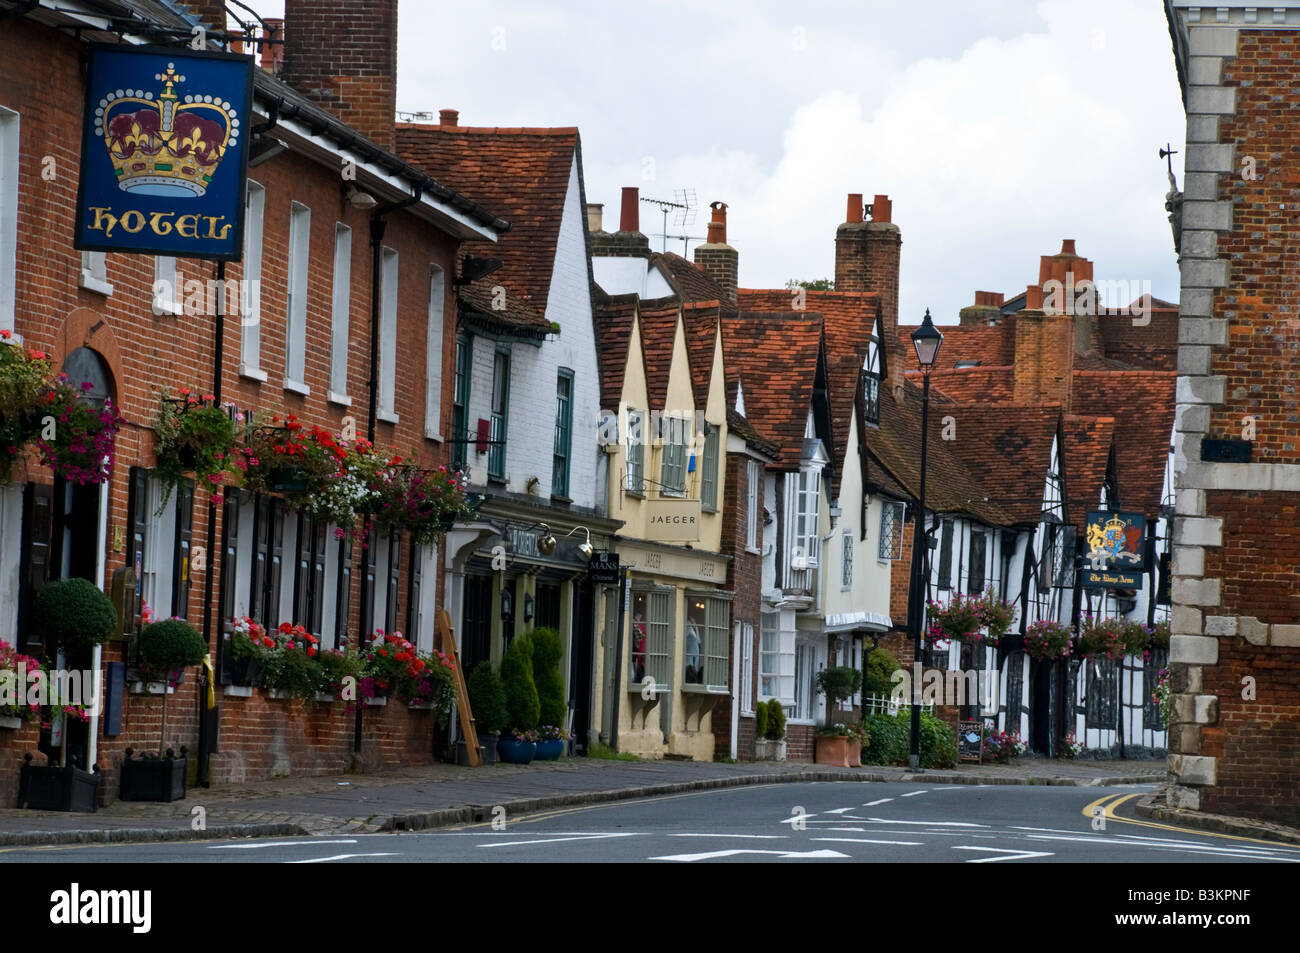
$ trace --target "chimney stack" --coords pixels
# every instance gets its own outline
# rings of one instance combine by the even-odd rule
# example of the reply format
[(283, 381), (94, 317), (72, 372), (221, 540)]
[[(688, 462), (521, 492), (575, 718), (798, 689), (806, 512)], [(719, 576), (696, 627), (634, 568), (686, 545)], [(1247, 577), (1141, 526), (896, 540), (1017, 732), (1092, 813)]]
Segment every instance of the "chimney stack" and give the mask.
[(649, 259), (651, 254), (648, 238), (639, 231), (639, 191), (637, 187), (622, 187), (619, 231), (611, 233), (591, 228), (591, 205), (588, 206), (588, 228), (591, 241), (591, 253), (593, 257), (637, 257)]
[(224, 0), (186, 0), (185, 5), (191, 13), (199, 18), (201, 24), (207, 29), (225, 32), (227, 24), (226, 6)]
[(275, 40), (280, 42), (261, 44), (259, 64), (262, 69), (274, 75), (279, 75), (283, 66), (284, 47), (283, 43), (284, 35), (284, 20), (280, 18), (264, 18), (264, 38), (268, 40)]
[(729, 303), (735, 304), (737, 299), (738, 277), (738, 252), (726, 242), (726, 204), (715, 200), (711, 204), (712, 214), (707, 229), (707, 242), (696, 247), (694, 254), (695, 264), (713, 278), (722, 288)]
[(458, 127), (458, 110), (454, 109), (445, 108), (439, 110), (439, 125), (442, 127)]
[(395, 145), (397, 30), (397, 0), (285, 0), (285, 39), (282, 78), (365, 137), (391, 152)]
[(975, 291), (975, 304), (960, 309), (960, 325), (965, 326), (971, 325), (978, 326), (995, 326), (1000, 323), (1001, 315), (1001, 308), (1004, 303), (1004, 295), (999, 293)]
[(886, 195), (875, 195), (871, 204), (872, 219), (864, 222), (862, 194), (853, 193), (848, 196), (846, 221), (837, 228), (836, 239), (835, 291), (873, 292), (879, 295), (881, 303), (881, 321), (886, 349), (889, 383), (892, 388), (901, 387), (906, 358), (897, 334), (901, 232), (897, 225), (892, 223), (892, 202)]
[(1013, 399), (1016, 404), (1060, 403), (1066, 413), (1070, 413), (1075, 350), (1071, 330), (1071, 315), (1064, 313), (1045, 312), (1042, 285), (1027, 286), (1025, 308), (1016, 314)]
[(603, 203), (588, 203), (586, 207), (588, 233), (603, 232)]
[[(1075, 239), (1064, 239), (1060, 253), (1053, 256), (1040, 256), (1039, 286), (1043, 289), (1045, 311), (1063, 313), (1073, 318), (1072, 335), (1076, 354), (1084, 354), (1097, 349), (1099, 333), (1095, 322), (1101, 307), (1093, 283), (1093, 262), (1076, 254)], [(1089, 282), (1085, 287), (1078, 287), (1085, 281)]]

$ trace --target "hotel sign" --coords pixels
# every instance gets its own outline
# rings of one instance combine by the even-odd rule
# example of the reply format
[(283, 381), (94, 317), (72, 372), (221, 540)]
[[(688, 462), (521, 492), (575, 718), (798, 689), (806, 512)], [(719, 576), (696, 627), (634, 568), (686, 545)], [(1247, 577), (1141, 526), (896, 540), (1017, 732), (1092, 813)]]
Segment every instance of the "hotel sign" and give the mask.
[(697, 500), (683, 500), (660, 499), (647, 501), (646, 540), (661, 542), (694, 542), (700, 539), (701, 502)]
[(1137, 589), (1142, 588), (1142, 576), (1145, 569), (1145, 541), (1146, 519), (1142, 513), (1123, 513), (1104, 511), (1090, 511), (1086, 515), (1084, 565), (1079, 583), (1084, 587)]
[(89, 52), (74, 246), (79, 249), (229, 260), (241, 259), (244, 202), (254, 65), (252, 56), (165, 48), (92, 45)]

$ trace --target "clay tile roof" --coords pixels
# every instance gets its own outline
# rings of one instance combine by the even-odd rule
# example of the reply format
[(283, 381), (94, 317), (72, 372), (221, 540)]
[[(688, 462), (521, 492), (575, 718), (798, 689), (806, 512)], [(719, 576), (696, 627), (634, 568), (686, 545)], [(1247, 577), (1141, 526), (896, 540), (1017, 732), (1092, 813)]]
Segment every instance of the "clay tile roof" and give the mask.
[(1075, 371), (1073, 376), (1072, 405), (1077, 410), (1086, 409), (1089, 413), (1115, 417), (1116, 484), (1118, 503), (1126, 510), (1141, 511), (1150, 516), (1157, 516), (1163, 501), (1166, 462), (1174, 424), (1176, 372), (1139, 370), (1119, 371)]
[(666, 272), (670, 284), (684, 301), (720, 301), (725, 299), (724, 289), (706, 272), (689, 260), (670, 252), (651, 254), (651, 264), (660, 264)]
[[(937, 327), (944, 336), (935, 370), (950, 370), (962, 361), (979, 361), (981, 366), (1008, 366), (1014, 364), (1015, 344), (1015, 317), (1002, 318), (998, 326), (976, 325), (941, 325)], [(898, 340), (906, 356), (908, 371), (920, 371), (911, 335), (920, 324), (898, 326)]]
[(744, 382), (746, 417), (760, 432), (772, 438), (779, 448), (779, 465), (796, 467), (802, 454), (805, 425), (812, 398), (822, 340), (822, 315), (803, 312), (743, 312), (736, 317), (724, 317), (722, 321), (723, 345), (730, 394), (734, 396), (734, 382), (738, 378)]
[[(1014, 395), (1014, 368), (1010, 366), (980, 367), (972, 368), (937, 370), (931, 372), (931, 384), (933, 389), (956, 401), (1012, 402)], [(908, 378), (920, 383), (922, 377), (920, 370), (908, 372)]]
[(762, 436), (753, 426), (746, 417), (729, 407), (726, 414), (726, 420), (730, 433), (744, 440), (748, 446), (773, 460), (778, 459), (781, 450), (777, 443)]
[(466, 242), (461, 253), (502, 259), (504, 266), (492, 275), (489, 284), (501, 284), (539, 314), (546, 311), (559, 231), (579, 139), (577, 128), (484, 128), (398, 123), (396, 127), (396, 151), (403, 159), (441, 181), (447, 181), (512, 222), (512, 228), (495, 243)]
[[(894, 496), (916, 499), (919, 489), (922, 401), (921, 388), (907, 380), (901, 388), (901, 398), (889, 387), (880, 388), (880, 428), (865, 428), (864, 445), (868, 458), (865, 478), (868, 486)], [(936, 409), (932, 393), (927, 468), (927, 509), (941, 513), (966, 513), (992, 526), (1010, 526), (1019, 522), (1007, 508), (992, 498), (1003, 494), (1000, 488), (981, 485), (951, 448), (951, 442), (942, 441), (942, 417), (952, 405), (942, 404)]]
[(697, 409), (704, 409), (707, 404), (715, 351), (715, 345), (720, 316), (719, 301), (715, 300), (685, 303), (683, 309), (683, 315), (686, 331), (686, 341), (693, 389)]
[(1068, 496), (1068, 512), (1071, 522), (1082, 529), (1087, 511), (1100, 505), (1102, 487), (1111, 455), (1115, 425), (1114, 417), (1067, 415), (1064, 422), (1066, 489)]
[(593, 320), (600, 371), (601, 409), (616, 410), (620, 405), (627, 361), (632, 339), (637, 299), (636, 294), (610, 296), (594, 305)]
[(552, 331), (549, 322), (544, 315), (518, 298), (507, 294), (504, 301), (505, 307), (501, 309), (490, 288), (485, 282), (462, 287), (457, 294), (462, 318), (468, 322), (508, 333), (512, 333), (539, 340)]
[(641, 301), (639, 309), (640, 327), (645, 358), (647, 390), (652, 409), (662, 411), (679, 411), (685, 408), (667, 408), (666, 403), (681, 305), (674, 299), (659, 299), (655, 301)]
[(939, 417), (953, 417), (954, 439), (945, 442), (950, 450), (963, 461), (973, 478), (984, 488), (986, 496), (1003, 507), (1020, 523), (1038, 523), (1041, 517), (1047, 476), (1053, 463), (1052, 447), (1061, 425), (1061, 407), (1054, 404), (1032, 405), (962, 403), (942, 406)]
[(1102, 314), (1097, 323), (1099, 333), (1106, 355), (1130, 366), (1152, 370), (1176, 371), (1178, 344), (1178, 307), (1155, 299), (1147, 299), (1149, 311), (1141, 316), (1134, 314)]

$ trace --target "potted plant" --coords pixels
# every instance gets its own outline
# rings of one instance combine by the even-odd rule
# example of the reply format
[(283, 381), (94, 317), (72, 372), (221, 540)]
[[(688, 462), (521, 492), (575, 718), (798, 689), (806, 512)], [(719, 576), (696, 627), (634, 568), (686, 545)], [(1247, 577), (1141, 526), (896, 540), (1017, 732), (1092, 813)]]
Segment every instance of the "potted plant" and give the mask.
[(0, 483), (7, 483), (11, 477), (13, 466), (25, 445), (42, 430), (42, 399), (48, 387), (52, 371), (46, 354), (38, 350), (26, 348), (13, 340), (11, 331), (0, 329)]
[(1026, 653), (1032, 658), (1038, 660), (1052, 660), (1069, 656), (1072, 642), (1070, 629), (1061, 623), (1050, 620), (1040, 620), (1027, 627), (1024, 639)]
[(532, 651), (533, 674), (539, 702), (539, 722), (544, 725), (556, 726), (563, 724), (567, 714), (567, 707), (564, 694), (564, 683), (559, 667), (563, 654), (563, 641), (558, 631), (552, 628), (540, 627), (531, 631), (528, 635)]
[(386, 633), (381, 629), (376, 631), (367, 639), (361, 652), (362, 666), (361, 695), (366, 701), (398, 695), (405, 698), (410, 698), (411, 685), (426, 667), (426, 662), (420, 658), (415, 646), (403, 637), (402, 632)]
[(827, 694), (827, 716), (832, 722), (837, 711), (838, 703), (851, 697), (860, 688), (862, 675), (859, 670), (850, 666), (831, 666), (818, 671), (814, 680), (817, 692)]
[[(213, 395), (196, 396), (187, 388), (182, 388), (179, 398), (170, 398), (165, 389), (161, 394), (159, 416), (155, 423), (155, 473), (163, 487), (160, 515), (174, 487), (179, 485), (187, 473), (193, 473), (197, 482), (205, 482), (219, 489), (224, 474), (235, 458), (238, 429), (244, 415), (235, 411), (232, 403), (216, 405)], [(220, 504), (223, 495), (214, 490), (214, 503)]]
[(348, 450), (326, 430), (317, 426), (308, 429), (292, 414), (281, 422), (279, 417), (272, 417), (270, 425), (252, 427), (235, 465), (243, 471), (244, 486), (253, 492), (273, 492), (300, 497), (303, 504), (311, 505), (315, 496), (327, 492), (329, 482), (348, 459)]
[(1119, 620), (1094, 618), (1089, 614), (1079, 622), (1078, 648), (1081, 654), (1087, 657), (1114, 659), (1122, 658), (1127, 651), (1124, 639), (1123, 622)]
[(817, 727), (815, 746), (815, 762), (819, 764), (827, 764), (844, 767), (853, 767), (861, 764), (861, 752), (862, 746), (859, 733), (854, 726), (846, 723), (827, 723)]
[[(505, 728), (509, 721), (505, 689), (500, 678), (488, 662), (483, 662), (475, 667), (467, 685), (471, 709), (485, 764), (495, 763), (500, 732)], [(463, 740), (458, 744), (465, 757), (458, 753), (458, 758), (464, 765), (469, 763)]]
[[(91, 646), (102, 643), (119, 627), (117, 613), (109, 597), (89, 580), (72, 578), (48, 583), (38, 593), (34, 606), (34, 623), (60, 655), (59, 665), (67, 658), (85, 655)], [(21, 770), (19, 806), (37, 809), (94, 812), (97, 807), (99, 780), (98, 765), (91, 765), (89, 771), (67, 764), (69, 740), (65, 730), (58, 765), (35, 766), (27, 755)], [(80, 720), (84, 712), (77, 699), (52, 699), (51, 722), (60, 721), (66, 728), (71, 717)]]
[(563, 728), (550, 725), (543, 725), (537, 730), (538, 736), (536, 759), (540, 761), (551, 761), (558, 760), (565, 750), (565, 746), (571, 737), (570, 732)]
[(343, 649), (329, 649), (319, 651), (315, 657), (320, 670), (320, 680), (317, 686), (317, 701), (324, 701), (327, 695), (331, 701), (344, 701), (348, 703), (351, 710), (355, 710), (360, 680), (362, 676), (363, 662), (359, 655), (348, 646)]
[[(23, 722), (39, 718), (40, 712), (39, 694), (34, 690), (45, 680), (44, 668), (39, 659), (18, 652), (7, 642), (0, 638), (0, 728), (15, 729), (22, 727)], [(12, 701), (4, 701), (5, 697)]]
[(422, 666), (413, 677), (407, 680), (402, 690), (409, 703), (413, 707), (433, 711), (439, 727), (446, 727), (449, 721), (453, 697), (453, 687), (455, 675), (455, 662), (439, 650), (432, 653), (420, 654), (417, 660)]
[(233, 620), (230, 634), (228, 669), (233, 685), (248, 686), (256, 684), (261, 674), (261, 658), (267, 652), (275, 649), (277, 642), (266, 633), (265, 628), (250, 617), (241, 617)]
[(111, 474), (114, 460), (115, 437), (124, 420), (110, 399), (106, 399), (101, 406), (83, 399), (83, 394), (93, 388), (89, 382), (82, 383), (80, 392), (73, 388), (61, 374), (54, 384), (46, 390), (39, 414), (54, 418), (53, 433), (47, 437), (44, 428), (35, 439), (41, 457), (41, 462), (67, 481), (83, 485), (106, 482)]
[(276, 647), (263, 653), (260, 659), (263, 686), (272, 693), (272, 697), (313, 701), (322, 681), (322, 668), (317, 660), (319, 640), (302, 626), (285, 622), (280, 625), (275, 638)]
[(767, 722), (769, 715), (769, 710), (767, 704), (763, 702), (758, 702), (755, 707), (755, 760), (761, 761), (770, 759), (769, 751), (770, 743), (767, 738)]
[(772, 698), (766, 702), (768, 713), (766, 725), (766, 736), (768, 741), (770, 759), (776, 761), (786, 761), (786, 717), (784, 708), (778, 699)]
[(509, 644), (501, 664), (501, 678), (506, 694), (509, 723), (509, 733), (498, 741), (498, 750), (504, 762), (517, 764), (529, 764), (535, 756), (538, 737), (536, 733), (540, 707), (533, 675), (531, 640), (526, 636), (518, 636)]
[[(185, 668), (200, 663), (207, 654), (207, 644), (197, 629), (184, 620), (171, 619), (151, 623), (142, 628), (137, 642), (138, 666), (145, 681), (163, 680), (170, 684), (178, 682)], [(128, 748), (123, 762), (121, 799), (125, 801), (147, 800), (168, 802), (184, 797), (186, 789), (186, 749), (182, 747), (180, 758), (174, 757), (174, 749), (164, 743), (167, 726), (167, 693), (164, 689), (162, 700), (159, 752), (156, 757), (132, 758), (133, 749)]]

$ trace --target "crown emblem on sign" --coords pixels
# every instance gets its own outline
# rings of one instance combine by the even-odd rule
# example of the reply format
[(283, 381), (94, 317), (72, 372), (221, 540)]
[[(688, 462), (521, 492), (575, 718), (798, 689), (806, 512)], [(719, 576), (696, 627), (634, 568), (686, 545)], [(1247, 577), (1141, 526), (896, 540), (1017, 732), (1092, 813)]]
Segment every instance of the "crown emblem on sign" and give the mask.
[(154, 75), (165, 87), (155, 100), (153, 91), (119, 89), (102, 96), (95, 111), (95, 134), (104, 141), (121, 190), (143, 195), (192, 198), (204, 195), (227, 149), (238, 140), (240, 119), (230, 103), (210, 95), (185, 95), (182, 99), (174, 89), (187, 79), (177, 73), (173, 63), (168, 63), (165, 71)]

